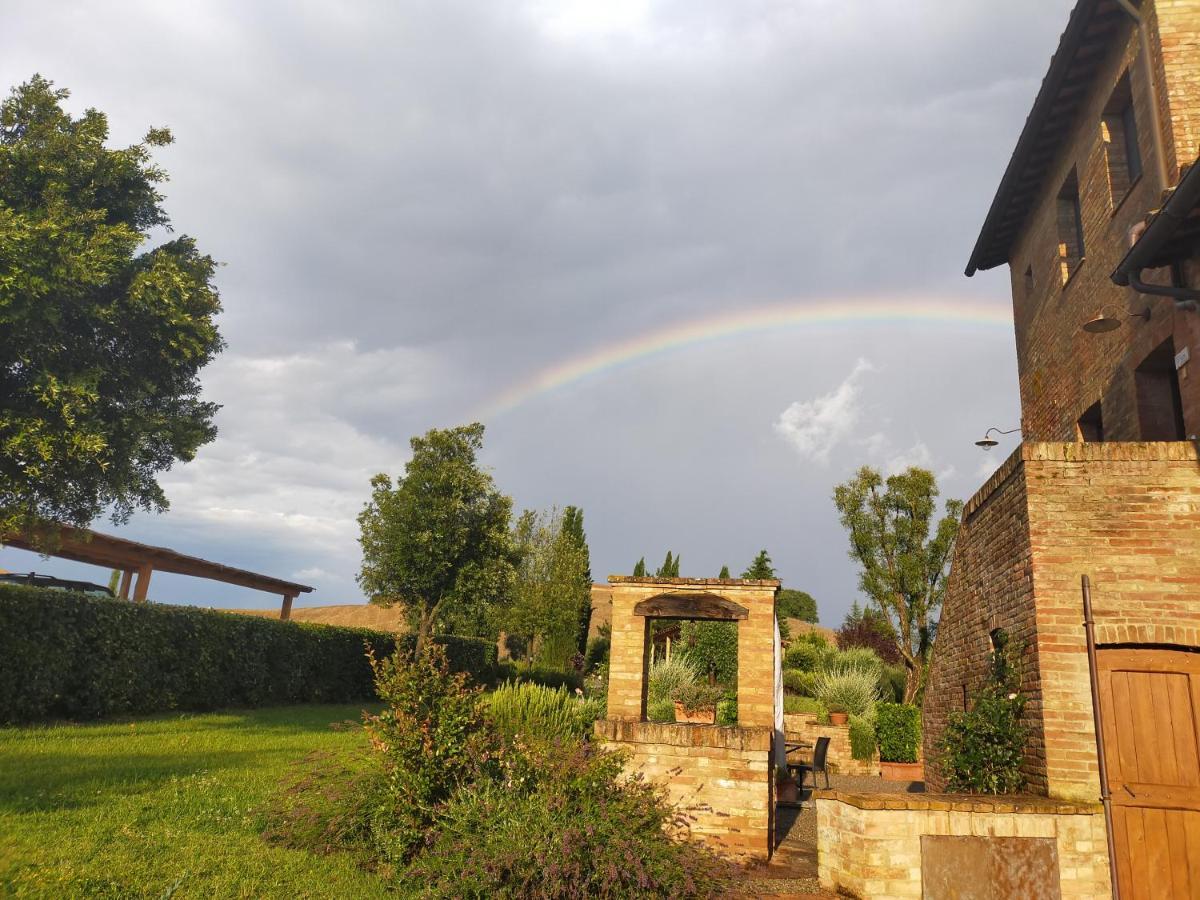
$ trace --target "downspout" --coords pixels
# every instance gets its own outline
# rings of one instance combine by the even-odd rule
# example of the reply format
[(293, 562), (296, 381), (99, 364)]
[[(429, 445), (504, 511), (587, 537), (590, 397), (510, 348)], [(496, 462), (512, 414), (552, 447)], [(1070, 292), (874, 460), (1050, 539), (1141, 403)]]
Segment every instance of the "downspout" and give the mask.
[(1084, 574), (1081, 578), (1086, 642), (1097, 750), (1098, 771), (1100, 784), (1100, 796), (1105, 820), (1111, 885), (1113, 900), (1120, 900), (1115, 844), (1103, 729), (1101, 721), (1100, 695), (1089, 575)]
[(1154, 75), (1149, 34), (1142, 16), (1129, 0), (1114, 0), (1124, 12), (1132, 18), (1139, 35), (1141, 60), (1143, 73), (1151, 98), (1150, 110), (1151, 116), (1151, 128), (1160, 193), (1170, 187), (1166, 154), (1163, 140), (1158, 88)]

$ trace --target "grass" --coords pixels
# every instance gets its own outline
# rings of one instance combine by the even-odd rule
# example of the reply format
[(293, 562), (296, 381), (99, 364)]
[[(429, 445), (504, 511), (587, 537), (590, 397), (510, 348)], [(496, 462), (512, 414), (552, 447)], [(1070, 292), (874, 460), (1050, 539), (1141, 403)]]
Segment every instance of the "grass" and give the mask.
[(86, 725), (71, 724), (0, 729), (0, 896), (33, 897), (382, 897), (384, 884), (343, 856), (322, 856), (270, 846), (261, 839), (261, 808), (275, 796), (296, 763), (314, 751), (339, 754), (366, 746), (361, 730), (330, 725), (361, 718), (360, 706), (302, 706), (216, 714), (175, 715)]

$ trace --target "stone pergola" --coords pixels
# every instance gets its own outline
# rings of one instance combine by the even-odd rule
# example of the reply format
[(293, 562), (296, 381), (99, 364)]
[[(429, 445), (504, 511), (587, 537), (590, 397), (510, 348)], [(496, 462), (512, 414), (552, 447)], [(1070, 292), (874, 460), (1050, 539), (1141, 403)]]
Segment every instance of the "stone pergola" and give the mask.
[[(609, 576), (612, 593), (612, 637), (609, 674), (608, 718), (597, 723), (596, 736), (609, 747), (622, 749), (629, 754), (628, 767), (667, 789), (669, 799), (683, 811), (691, 835), (729, 857), (741, 860), (762, 860), (770, 856), (774, 808), (773, 748), (777, 721), (775, 678), (776, 667), (775, 602), (780, 582), (773, 580), (708, 579)], [(738, 724), (734, 726), (647, 723), (646, 698), (651, 656), (651, 623), (655, 620), (716, 620), (736, 622), (738, 633)]]
[(149, 545), (81, 528), (60, 525), (57, 535), (48, 543), (34, 542), (28, 534), (3, 534), (0, 544), (52, 556), (122, 571), (118, 596), (141, 603), (146, 600), (151, 575), (155, 570), (207, 579), (267, 592), (281, 597), (280, 619), (288, 620), (294, 599), (300, 594), (312, 592), (312, 587), (183, 554), (171, 549)]

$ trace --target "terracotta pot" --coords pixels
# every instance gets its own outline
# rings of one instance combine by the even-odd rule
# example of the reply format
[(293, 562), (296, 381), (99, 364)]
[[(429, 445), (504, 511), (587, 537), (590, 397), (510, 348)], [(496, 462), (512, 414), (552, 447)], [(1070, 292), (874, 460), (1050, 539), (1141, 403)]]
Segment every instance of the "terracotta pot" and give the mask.
[(846, 725), (848, 721), (848, 714), (844, 712), (829, 712), (830, 725)]
[(924, 775), (923, 762), (918, 761), (913, 763), (880, 761), (880, 767), (881, 775), (884, 780), (901, 782), (918, 781), (924, 781)]
[(776, 798), (777, 802), (790, 803), (798, 802), (798, 788), (796, 780), (790, 777), (786, 778), (777, 778), (776, 786), (777, 792)]
[(676, 723), (698, 724), (711, 725), (715, 724), (716, 714), (716, 706), (702, 707), (687, 712), (679, 701), (674, 702), (675, 719)]

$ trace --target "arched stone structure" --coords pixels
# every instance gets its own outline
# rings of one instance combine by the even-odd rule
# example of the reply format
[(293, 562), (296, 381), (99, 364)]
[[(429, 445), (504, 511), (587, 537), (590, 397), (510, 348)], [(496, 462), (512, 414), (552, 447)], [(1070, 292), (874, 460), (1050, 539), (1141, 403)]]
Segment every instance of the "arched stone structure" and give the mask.
[[(770, 855), (774, 802), (774, 782), (771, 758), (776, 719), (775, 698), (775, 602), (779, 584), (777, 580), (700, 579), (612, 576), (612, 637), (609, 674), (608, 719), (597, 723), (596, 736), (608, 746), (624, 749), (629, 755), (629, 768), (666, 788), (669, 798), (683, 810), (691, 836), (705, 841), (727, 856), (742, 860), (765, 859)], [(654, 619), (735, 621), (738, 629), (738, 725), (732, 726), (646, 723), (646, 693), (651, 654), (650, 624)]]

